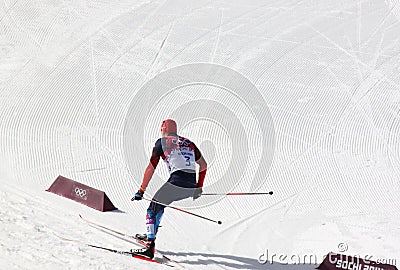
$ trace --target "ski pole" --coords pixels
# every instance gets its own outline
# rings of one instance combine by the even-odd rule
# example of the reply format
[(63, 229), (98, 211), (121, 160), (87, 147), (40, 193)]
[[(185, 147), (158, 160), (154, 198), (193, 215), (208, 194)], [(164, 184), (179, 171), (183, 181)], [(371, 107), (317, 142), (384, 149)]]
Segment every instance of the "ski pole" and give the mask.
[(260, 193), (252, 192), (240, 192), (234, 193), (236, 192), (232, 193), (203, 193), (202, 196), (207, 195), (224, 195), (222, 196), (229, 195), (272, 195), (273, 193), (273, 191), (269, 191), (271, 192), (264, 192)]
[(183, 212), (200, 218), (213, 222), (218, 224), (222, 224), (222, 222), (220, 221), (213, 220), (203, 216), (187, 211), (180, 208), (165, 204), (162, 203), (151, 199), (142, 198), (147, 201), (159, 204), (164, 206), (167, 207)]

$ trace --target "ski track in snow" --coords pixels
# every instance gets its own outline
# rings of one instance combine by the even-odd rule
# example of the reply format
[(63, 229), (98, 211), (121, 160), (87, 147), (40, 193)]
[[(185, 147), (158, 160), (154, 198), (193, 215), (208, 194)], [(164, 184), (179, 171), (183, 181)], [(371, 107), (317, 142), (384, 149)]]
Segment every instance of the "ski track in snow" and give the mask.
[[(176, 204), (198, 214), (223, 222), (221, 227), (167, 208), (157, 240), (157, 249), (189, 269), (313, 269), (327, 253), (346, 247), (346, 254), (389, 260), (393, 264), (400, 264), (400, 116), (400, 43), (400, 4), (399, 0), (381, 1), (364, 0), (350, 1), (260, 1), (122, 1), (116, 3), (95, 0), (87, 2), (50, 1), (31, 3), (24, 1), (5, 1), (0, 4), (0, 227), (0, 269), (170, 269), (95, 249), (79, 243), (63, 241), (57, 235), (115, 249), (130, 250), (132, 243), (100, 231), (79, 220), (79, 212), (87, 218), (128, 234), (143, 233), (147, 203), (129, 201), (137, 189), (153, 143), (158, 137), (160, 120), (172, 115), (187, 120), (181, 128), (183, 134), (195, 140), (210, 164), (204, 191), (214, 192), (212, 183), (223, 176), (240, 182), (233, 191), (248, 191), (259, 166), (268, 172), (259, 191), (274, 191), (274, 195), (264, 197), (230, 196), (214, 202), (204, 196), (197, 201), (185, 200)], [(189, 63), (206, 63), (211, 62), (237, 71), (256, 85), (271, 113), (275, 137), (272, 166), (268, 168), (256, 145), (261, 142), (260, 125), (253, 116), (260, 101), (257, 95), (252, 106), (252, 92), (246, 98), (212, 85), (185, 85), (151, 101), (151, 95), (140, 101), (135, 99), (145, 83), (163, 71)], [(45, 191), (59, 174), (105, 191), (120, 211), (102, 213)], [(134, 130), (143, 128), (145, 134), (134, 134), (143, 139), (145, 155), (133, 151), (134, 165), (126, 163), (124, 139), (126, 120)], [(132, 101), (143, 110), (144, 128), (126, 119)], [(238, 157), (230, 157), (239, 144), (227, 130), (243, 131), (246, 153)], [(168, 176), (164, 168), (157, 168), (158, 179), (152, 181), (145, 195), (150, 197)], [(310, 262), (276, 261), (279, 254), (289, 257), (315, 256), (317, 260)], [(213, 118), (213, 110), (232, 114), (226, 127)], [(244, 158), (241, 178), (228, 168), (236, 158)], [(192, 102), (204, 115), (193, 120), (190, 112), (180, 110)], [(276, 257), (265, 264), (258, 263), (259, 255), (267, 253)]]

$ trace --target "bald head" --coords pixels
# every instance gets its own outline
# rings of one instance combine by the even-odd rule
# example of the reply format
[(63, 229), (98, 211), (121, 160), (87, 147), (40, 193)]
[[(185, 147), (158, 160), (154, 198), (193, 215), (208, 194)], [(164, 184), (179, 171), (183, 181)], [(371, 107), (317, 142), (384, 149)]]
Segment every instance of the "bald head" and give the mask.
[(161, 127), (161, 132), (163, 137), (169, 134), (177, 134), (177, 125), (175, 121), (171, 119), (167, 119), (163, 121)]

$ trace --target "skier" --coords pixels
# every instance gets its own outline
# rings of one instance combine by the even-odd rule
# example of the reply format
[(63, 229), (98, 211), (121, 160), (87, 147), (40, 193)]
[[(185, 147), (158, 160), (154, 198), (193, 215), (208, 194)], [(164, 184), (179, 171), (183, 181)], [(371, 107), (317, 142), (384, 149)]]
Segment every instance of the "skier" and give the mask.
[[(178, 135), (176, 121), (169, 119), (162, 121), (161, 130), (161, 138), (157, 140), (153, 149), (150, 161), (145, 171), (140, 188), (131, 200), (141, 200), (158, 164), (161, 157), (167, 165), (170, 176), (167, 182), (154, 195), (153, 200), (166, 205), (176, 201), (191, 197), (195, 200), (201, 196), (202, 190), (207, 168), (207, 164), (196, 145), (188, 139)], [(146, 240), (147, 247), (140, 249), (131, 249), (133, 253), (150, 258), (154, 257), (156, 235), (163, 215), (165, 206), (154, 202), (151, 202), (147, 210), (146, 219), (146, 227), (147, 235), (138, 234), (137, 237)], [(196, 162), (199, 166), (199, 177), (196, 184)]]

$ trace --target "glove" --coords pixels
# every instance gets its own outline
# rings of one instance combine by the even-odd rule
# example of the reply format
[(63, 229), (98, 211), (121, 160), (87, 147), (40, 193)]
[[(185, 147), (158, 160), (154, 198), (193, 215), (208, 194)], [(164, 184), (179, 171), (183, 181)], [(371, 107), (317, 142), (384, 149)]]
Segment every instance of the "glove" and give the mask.
[(197, 188), (196, 188), (193, 195), (193, 200), (195, 200), (199, 198), (201, 196), (202, 192), (203, 192), (201, 187)]
[(133, 201), (134, 200), (142, 200), (144, 193), (144, 191), (141, 187), (131, 200)]

